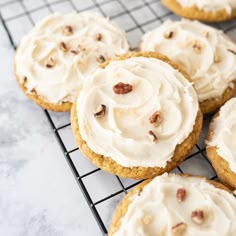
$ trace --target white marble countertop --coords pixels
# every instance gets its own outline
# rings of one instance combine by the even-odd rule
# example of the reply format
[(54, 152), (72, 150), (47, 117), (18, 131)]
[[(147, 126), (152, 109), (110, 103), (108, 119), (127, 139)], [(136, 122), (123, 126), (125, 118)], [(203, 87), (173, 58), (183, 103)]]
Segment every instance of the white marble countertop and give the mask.
[[(0, 75), (0, 236), (55, 236), (102, 235), (100, 230), (65, 160), (44, 113), (42, 109), (37, 106), (26, 97), (19, 88), (14, 78), (13, 65), (14, 50), (3, 26), (0, 21), (0, 60), (1, 64)], [(31, 11), (30, 16), (33, 21), (37, 21), (52, 11), (59, 11), (63, 13), (95, 7), (91, 10), (101, 11), (105, 14), (114, 18), (117, 23), (127, 31), (128, 39), (134, 47), (137, 43), (143, 32), (160, 24), (160, 19), (177, 18), (173, 15), (165, 15), (169, 12), (162, 6), (158, 0), (129, 0), (110, 1), (102, 0), (41, 0), (37, 1), (29, 0), (20, 1), (14, 0), (0, 0), (0, 12), (13, 38), (14, 43), (18, 45), (21, 39), (32, 27), (26, 12)], [(84, 182), (93, 201), (97, 201), (121, 189), (115, 177), (102, 171), (98, 171), (94, 174), (85, 178)], [(199, 153), (190, 166), (188, 160), (181, 165), (182, 170), (189, 173), (200, 174), (209, 177), (214, 176), (214, 171)], [(108, 226), (114, 209), (124, 194), (122, 193), (97, 206), (100, 215), (106, 226)], [(83, 174), (96, 168), (77, 151), (71, 155), (80, 173)], [(65, 142), (66, 148), (70, 150), (76, 147), (69, 126), (59, 132)], [(69, 113), (58, 114), (50, 113), (56, 125), (60, 126), (69, 122)], [(232, 37), (236, 35), (236, 21), (220, 24), (223, 29), (230, 27), (229, 33)], [(122, 179), (124, 187), (135, 182), (131, 180)], [(203, 145), (205, 134), (204, 132), (199, 142), (199, 146)], [(98, 8), (95, 3), (101, 4)], [(141, 28), (136, 24), (142, 24)], [(157, 13), (152, 12), (150, 8)]]
[(0, 59), (1, 63), (0, 78), (0, 146), (0, 235), (5, 236), (12, 236), (53, 235), (57, 236), (62, 235), (101, 235), (100, 231), (92, 215), (82, 194), (75, 181), (51, 130), (49, 126), (43, 111), (26, 98), (26, 97), (20, 90), (14, 79), (12, 66), (14, 53), (5, 35), (1, 25), (0, 26)]

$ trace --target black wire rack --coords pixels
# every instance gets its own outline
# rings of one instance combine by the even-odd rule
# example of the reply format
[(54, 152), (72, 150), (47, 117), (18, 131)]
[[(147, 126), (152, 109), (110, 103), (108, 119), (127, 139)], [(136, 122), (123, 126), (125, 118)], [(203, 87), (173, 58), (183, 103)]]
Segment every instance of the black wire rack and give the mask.
[[(159, 25), (168, 19), (180, 19), (163, 7), (159, 0), (41, 0), (37, 1), (31, 0), (0, 0), (0, 20), (8, 36), (11, 45), (15, 50), (21, 38), (35, 25), (35, 22), (41, 19), (45, 16), (58, 11), (64, 13), (75, 11), (78, 12), (90, 10), (97, 11), (115, 21), (126, 31), (128, 39), (134, 49), (143, 33)], [(86, 178), (103, 171), (91, 164), (90, 168), (84, 167), (83, 164), (78, 165), (77, 160), (79, 158), (87, 159), (81, 155), (79, 150), (75, 145), (73, 141), (68, 145), (68, 138), (62, 136), (62, 131), (66, 129), (71, 133), (69, 119), (64, 119), (66, 114), (60, 113), (55, 113), (43, 110), (67, 162), (87, 202), (89, 207), (93, 214), (103, 235), (107, 235), (107, 228), (111, 219), (103, 219), (101, 215), (101, 205), (113, 198), (120, 196), (115, 202), (114, 209), (119, 200), (132, 188), (141, 182), (124, 179), (117, 176), (113, 176), (119, 186), (116, 191), (109, 192), (108, 188), (106, 195), (94, 200)], [(218, 179), (211, 165), (206, 156), (204, 141), (211, 116), (204, 116), (204, 126), (198, 142), (186, 160), (173, 171), (177, 173), (186, 173), (206, 176), (208, 179)], [(236, 19), (226, 23), (214, 24), (213, 26), (223, 30), (232, 36), (236, 34)], [(103, 179), (95, 178), (95, 181), (108, 181), (109, 177)]]

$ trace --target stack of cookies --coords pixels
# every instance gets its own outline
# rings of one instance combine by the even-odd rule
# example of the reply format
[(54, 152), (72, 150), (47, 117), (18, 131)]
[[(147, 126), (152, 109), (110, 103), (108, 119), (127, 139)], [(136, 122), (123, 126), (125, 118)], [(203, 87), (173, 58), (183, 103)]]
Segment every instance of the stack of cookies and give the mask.
[[(81, 151), (92, 163), (104, 170), (122, 177), (137, 179), (148, 179), (130, 192), (119, 205), (114, 215), (109, 233), (111, 235), (226, 235), (233, 236), (236, 231), (236, 201), (232, 191), (221, 184), (197, 176), (166, 174), (183, 162), (197, 142), (202, 128), (203, 114), (215, 112), (220, 109), (215, 115), (210, 125), (207, 143), (207, 153), (221, 181), (229, 188), (236, 188), (236, 99), (232, 98), (236, 92), (236, 46), (232, 40), (221, 31), (199, 22), (184, 19), (176, 22), (167, 21), (159, 27), (148, 32), (141, 38), (136, 52), (131, 52), (125, 33), (116, 24), (97, 14), (85, 12), (85, 13), (64, 15), (56, 14), (48, 17), (38, 24), (34, 28), (23, 40), (16, 53), (15, 60), (15, 70), (16, 80), (27, 96), (43, 108), (58, 112), (63, 111), (71, 111), (71, 125), (75, 140)], [(232, 0), (204, 2), (206, 1), (163, 0), (164, 5), (183, 17), (208, 21), (222, 21), (236, 16), (236, 4)]]

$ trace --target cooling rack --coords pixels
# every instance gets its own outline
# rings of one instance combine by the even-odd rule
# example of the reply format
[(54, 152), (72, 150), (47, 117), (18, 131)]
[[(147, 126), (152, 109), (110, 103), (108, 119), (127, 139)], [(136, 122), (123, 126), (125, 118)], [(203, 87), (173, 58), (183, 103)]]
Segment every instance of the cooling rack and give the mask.
[[(15, 49), (24, 35), (32, 28), (37, 21), (54, 12), (68, 13), (74, 11), (78, 12), (90, 10), (99, 12), (103, 15), (108, 17), (119, 24), (126, 32), (133, 49), (134, 49), (143, 33), (159, 25), (167, 19), (179, 19), (179, 17), (173, 14), (163, 7), (159, 0), (40, 0), (36, 1), (32, 0), (0, 0), (0, 20), (5, 29), (12, 47)], [(121, 178), (106, 173), (89, 163), (86, 158), (82, 156), (79, 150), (72, 140), (72, 136), (68, 114), (50, 112), (46, 110), (43, 110), (51, 128), (77, 183), (80, 188), (97, 223), (100, 228), (102, 235), (107, 235), (107, 227), (110, 223), (110, 219), (104, 218), (102, 214), (104, 208), (109, 208), (110, 216), (121, 198), (132, 188), (141, 182)], [(172, 172), (178, 173), (186, 173), (206, 176), (211, 179), (218, 179), (211, 165), (206, 156), (204, 141), (211, 116), (209, 115), (204, 117), (204, 121), (203, 130), (197, 143), (187, 159)], [(214, 24), (213, 26), (223, 30), (231, 36), (236, 35), (236, 19), (226, 23)], [(86, 178), (90, 178), (94, 175), (94, 179), (96, 188), (92, 190)], [(96, 194), (99, 190), (101, 183), (107, 187), (107, 191), (102, 194)], [(113, 205), (106, 203), (115, 198), (116, 198)], [(113, 178), (113, 182), (109, 184), (110, 178)], [(115, 180), (116, 188), (110, 187), (114, 185)], [(102, 172), (102, 175), (97, 174)]]

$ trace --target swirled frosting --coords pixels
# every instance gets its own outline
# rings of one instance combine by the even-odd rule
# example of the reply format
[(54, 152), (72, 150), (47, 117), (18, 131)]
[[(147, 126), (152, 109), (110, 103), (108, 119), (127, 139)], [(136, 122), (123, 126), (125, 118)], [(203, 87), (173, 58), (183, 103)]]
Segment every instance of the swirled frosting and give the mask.
[[(235, 220), (236, 216), (236, 201), (234, 196), (226, 191), (215, 187), (207, 182), (203, 178), (191, 177), (186, 177), (170, 174), (165, 174), (155, 178), (143, 188), (143, 191), (139, 194), (135, 194), (130, 203), (127, 211), (121, 220), (121, 224), (117, 232), (112, 235), (116, 236), (145, 235), (171, 236), (173, 235), (190, 236), (231, 236), (235, 235), (236, 229), (236, 224)], [(203, 223), (199, 224), (193, 221), (191, 215), (196, 210), (202, 210), (204, 215)], [(178, 234), (174, 234), (172, 227), (180, 223), (184, 223), (186, 227), (185, 231)], [(176, 197), (176, 193), (179, 188), (186, 190), (186, 198), (180, 203)]]
[(183, 20), (176, 22), (167, 21), (159, 27), (145, 34), (142, 39), (140, 45), (140, 51), (156, 51), (168, 56), (171, 59), (178, 64), (190, 75), (194, 82), (194, 86), (197, 92), (200, 103), (201, 102), (208, 99), (221, 97), (226, 88), (233, 86), (232, 81), (236, 79), (236, 45), (222, 32), (213, 28), (196, 21)]
[(125, 33), (114, 24), (107, 19), (96, 13), (88, 12), (78, 14), (77, 13), (65, 15), (55, 14), (48, 17), (36, 25), (28, 35), (24, 37), (19, 47), (15, 58), (16, 74), (22, 84), (24, 81), (29, 93), (33, 90), (47, 101), (51, 103), (72, 102), (74, 97), (86, 78), (97, 66), (101, 60), (112, 57), (116, 54), (121, 54), (127, 52), (129, 48)]
[(236, 1), (234, 0), (196, 0), (175, 0), (183, 7), (191, 7), (196, 6), (197, 8), (206, 12), (214, 12), (223, 9), (225, 9), (228, 14), (231, 14), (232, 10), (232, 9), (236, 7)]
[(211, 140), (207, 141), (207, 144), (211, 146), (215, 146), (218, 154), (220, 156), (228, 162), (230, 168), (235, 174), (236, 172), (236, 118), (236, 98), (233, 98), (227, 102), (224, 106), (222, 106), (219, 112), (219, 116), (216, 117), (211, 124), (210, 128), (213, 132)]
[[(119, 164), (126, 167), (133, 167), (137, 166), (144, 167), (165, 167), (167, 162), (171, 160), (172, 156), (177, 144), (182, 143), (188, 136), (192, 132), (198, 109), (197, 95), (190, 82), (178, 71), (174, 69), (167, 63), (159, 59), (142, 57), (133, 57), (128, 59), (119, 61), (112, 61), (103, 69), (98, 68), (94, 74), (87, 80), (81, 93), (77, 101), (78, 118), (81, 136), (95, 153), (110, 157)], [(116, 94), (113, 90), (114, 85), (120, 82), (131, 85), (133, 89), (131, 92), (124, 94)], [(162, 121), (157, 127), (150, 123), (150, 117), (158, 111)], [(106, 114), (102, 117), (94, 117), (94, 111), (102, 104), (106, 106)], [(157, 137), (157, 142), (153, 142), (154, 137), (150, 131)]]

